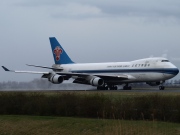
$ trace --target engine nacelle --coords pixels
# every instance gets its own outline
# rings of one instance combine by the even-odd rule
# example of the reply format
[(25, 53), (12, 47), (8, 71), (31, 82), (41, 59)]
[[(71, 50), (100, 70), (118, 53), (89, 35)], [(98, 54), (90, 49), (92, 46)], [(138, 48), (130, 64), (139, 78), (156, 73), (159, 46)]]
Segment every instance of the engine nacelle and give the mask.
[(60, 75), (54, 74), (56, 75), (51, 76), (49, 79), (49, 81), (55, 84), (59, 84), (63, 82), (64, 81), (64, 77)]
[(102, 86), (104, 84), (104, 80), (98, 77), (94, 78), (93, 77), (90, 81), (90, 84), (94, 86)]
[(153, 86), (157, 86), (161, 84), (160, 82), (146, 82), (148, 85)]

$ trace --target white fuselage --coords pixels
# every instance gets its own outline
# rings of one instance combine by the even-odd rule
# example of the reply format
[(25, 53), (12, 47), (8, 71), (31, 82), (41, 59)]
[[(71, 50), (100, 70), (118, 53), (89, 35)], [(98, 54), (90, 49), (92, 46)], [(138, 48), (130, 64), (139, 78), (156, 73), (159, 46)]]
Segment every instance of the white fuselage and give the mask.
[(142, 59), (129, 62), (120, 62), (100, 63), (95, 63), (75, 64), (70, 64), (54, 65), (53, 67), (59, 68), (57, 67), (59, 67), (63, 68), (63, 72), (82, 73), (86, 73), (94, 75), (112, 75), (116, 76), (120, 75), (124, 75), (128, 76), (128, 79), (119, 81), (119, 80), (109, 80), (110, 82), (113, 81), (117, 81), (117, 83), (119, 82), (119, 84), (124, 83), (143, 82), (149, 82), (164, 81), (173, 77), (177, 75), (179, 71), (177, 67), (175, 66), (165, 58), (145, 58), (147, 59)]

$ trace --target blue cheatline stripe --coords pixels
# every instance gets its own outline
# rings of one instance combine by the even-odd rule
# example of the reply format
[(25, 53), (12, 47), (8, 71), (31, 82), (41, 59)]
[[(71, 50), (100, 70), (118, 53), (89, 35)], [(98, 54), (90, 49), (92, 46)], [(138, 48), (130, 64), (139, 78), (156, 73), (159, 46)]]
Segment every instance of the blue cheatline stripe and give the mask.
[(132, 73), (147, 72), (153, 72), (160, 73), (171, 74), (175, 75), (179, 73), (179, 70), (176, 68), (159, 68), (157, 69), (153, 68), (149, 69), (151, 68), (147, 69), (109, 69), (93, 70), (72, 70), (73, 73)]

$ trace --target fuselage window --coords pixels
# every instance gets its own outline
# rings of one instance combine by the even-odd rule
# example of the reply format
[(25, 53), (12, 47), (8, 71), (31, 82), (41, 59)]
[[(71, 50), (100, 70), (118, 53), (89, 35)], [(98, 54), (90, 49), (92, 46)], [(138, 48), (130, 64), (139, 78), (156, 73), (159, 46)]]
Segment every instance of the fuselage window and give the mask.
[(134, 67), (134, 64), (131, 66)]
[(143, 67), (144, 64), (140, 65)]
[(147, 65), (150, 66), (150, 64)]
[(140, 63), (139, 66), (140, 68)]
[(169, 62), (169, 60), (163, 60), (160, 62)]
[(148, 65), (146, 64), (143, 66), (146, 67)]
[(137, 67), (137, 64), (134, 66)]

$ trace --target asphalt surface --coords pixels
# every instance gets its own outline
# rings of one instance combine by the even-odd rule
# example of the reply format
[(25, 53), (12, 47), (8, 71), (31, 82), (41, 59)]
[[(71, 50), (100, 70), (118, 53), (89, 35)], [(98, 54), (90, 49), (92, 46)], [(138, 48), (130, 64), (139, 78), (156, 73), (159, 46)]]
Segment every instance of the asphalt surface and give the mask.
[[(143, 93), (148, 92), (156, 92), (154, 93), (158, 92), (156, 93), (167, 92), (174, 92), (172, 93), (176, 92), (180, 92), (180, 89), (167, 89), (163, 90), (155, 89), (134, 89), (132, 90), (112, 90), (109, 92), (145, 92)], [(107, 92), (108, 92), (108, 91), (107, 90)]]
[[(88, 92), (92, 91), (93, 93), (93, 91), (108, 92), (156, 92), (154, 93), (158, 92), (157, 93), (165, 92), (180, 93), (180, 88), (165, 88), (165, 90), (159, 90), (159, 88), (157, 87), (153, 88), (134, 88), (131, 90), (125, 90), (121, 89), (115, 90), (99, 90), (93, 89), (83, 90), (86, 91), (90, 91)], [(81, 90), (69, 90), (72, 91), (83, 91)]]
[(160, 93), (164, 92), (165, 93), (169, 92), (172, 93), (180, 93), (180, 88), (167, 88), (164, 90), (160, 90), (157, 88), (134, 88), (131, 90), (121, 90), (123, 89), (115, 90), (102, 90), (90, 89), (82, 90), (84, 89), (76, 90), (29, 90), (31, 89), (27, 90), (0, 90), (2, 92), (6, 91), (13, 92), (70, 92), (81, 91), (96, 92), (94, 91), (99, 92), (97, 91), (102, 92), (129, 92), (129, 93), (133, 92), (142, 93), (140, 92), (144, 93), (147, 92)]

